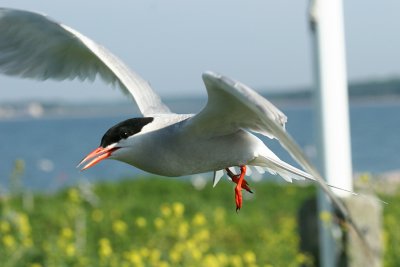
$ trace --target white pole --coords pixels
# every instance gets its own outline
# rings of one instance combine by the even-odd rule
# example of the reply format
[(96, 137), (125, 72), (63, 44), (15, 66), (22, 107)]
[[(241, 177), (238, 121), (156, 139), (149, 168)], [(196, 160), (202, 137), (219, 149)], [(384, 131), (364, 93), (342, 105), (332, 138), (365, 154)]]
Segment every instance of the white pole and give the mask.
[[(316, 0), (316, 24), (315, 31), (318, 57), (316, 74), (318, 82), (317, 87), (317, 106), (319, 115), (318, 126), (320, 129), (319, 139), (320, 137), (322, 166), (325, 179), (331, 184), (349, 190), (353, 190), (352, 179), (351, 150), (350, 141), (349, 112), (346, 67), (344, 33), (342, 0)], [(338, 190), (334, 192), (339, 196), (346, 196), (349, 194)]]
[[(349, 190), (353, 190), (351, 157), (348, 98), (346, 67), (342, 0), (311, 0), (310, 15), (313, 32), (312, 36), (313, 40), (315, 79), (317, 88), (315, 97), (317, 117), (318, 145), (318, 154), (321, 171), (327, 183)], [(332, 224), (323, 221), (319, 223), (320, 242), (320, 266), (336, 266), (336, 248), (332, 232)], [(319, 214), (331, 214), (331, 207), (324, 194), (320, 191), (318, 201)], [(333, 190), (337, 195), (343, 197), (349, 195), (345, 191)]]

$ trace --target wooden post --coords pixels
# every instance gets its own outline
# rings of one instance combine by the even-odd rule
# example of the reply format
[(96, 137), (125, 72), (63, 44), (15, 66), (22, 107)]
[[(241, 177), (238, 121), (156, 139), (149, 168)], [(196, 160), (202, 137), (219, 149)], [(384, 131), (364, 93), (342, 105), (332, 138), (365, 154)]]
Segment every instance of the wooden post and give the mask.
[(347, 198), (343, 199), (348, 209), (350, 214), (353, 218), (357, 218), (357, 224), (363, 232), (366, 240), (371, 250), (368, 255), (358, 236), (353, 232), (347, 232), (347, 266), (352, 267), (364, 266), (373, 267), (377, 267), (382, 266), (383, 243), (382, 236), (382, 204), (374, 195), (365, 195), (360, 197)]

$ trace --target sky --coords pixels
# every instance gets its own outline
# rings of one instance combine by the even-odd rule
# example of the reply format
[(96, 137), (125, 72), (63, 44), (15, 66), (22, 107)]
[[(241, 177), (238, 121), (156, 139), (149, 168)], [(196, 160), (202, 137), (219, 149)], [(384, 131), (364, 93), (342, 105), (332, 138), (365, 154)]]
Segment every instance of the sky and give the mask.
[[(243, 82), (256, 89), (271, 90), (280, 90), (310, 86), (313, 80), (312, 71), (312, 55), (307, 18), (308, 0), (281, 0), (277, 1), (263, 0), (204, 0), (200, 1), (188, 0), (95, 1), (1, 0), (0, 5), (4, 7), (23, 9), (44, 13), (56, 20), (74, 28), (109, 49), (149, 82), (157, 93), (164, 97), (207, 96), (200, 74), (207, 70), (217, 71)], [(348, 80), (380, 79), (400, 77), (400, 18), (397, 13), (400, 8), (400, 0), (344, 0), (344, 8)], [(0, 102), (33, 99), (39, 100), (90, 101), (118, 101), (125, 98), (122, 94), (99, 81), (93, 83), (69, 82), (40, 82), (0, 76)]]

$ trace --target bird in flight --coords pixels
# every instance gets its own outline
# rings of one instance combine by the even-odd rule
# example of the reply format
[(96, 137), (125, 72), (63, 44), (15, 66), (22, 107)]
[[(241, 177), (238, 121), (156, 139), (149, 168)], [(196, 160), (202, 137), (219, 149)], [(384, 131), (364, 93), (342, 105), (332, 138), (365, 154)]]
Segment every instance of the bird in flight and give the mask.
[[(204, 72), (202, 76), (208, 95), (208, 102), (198, 114), (178, 114), (171, 112), (146, 81), (130, 69), (119, 59), (105, 48), (77, 31), (44, 15), (27, 11), (0, 8), (0, 72), (7, 75), (43, 80), (52, 79), (61, 80), (70, 79), (93, 80), (98, 76), (108, 83), (114, 84), (133, 98), (143, 116), (125, 120), (110, 128), (101, 139), (100, 146), (86, 156), (79, 165), (84, 170), (91, 167), (105, 159), (112, 159), (124, 162), (148, 172), (164, 176), (180, 176), (214, 171), (214, 184), (218, 182), (224, 170), (235, 184), (235, 202), (237, 211), (242, 207), (242, 189), (252, 192), (244, 177), (248, 166), (262, 167), (271, 173), (279, 175), (288, 181), (295, 179), (306, 179), (316, 181), (341, 209), (345, 209), (329, 188), (334, 186), (326, 184), (284, 128), (288, 118), (270, 102), (245, 84), (214, 72)], [(292, 156), (307, 172), (301, 170), (279, 159), (254, 133), (277, 139)], [(239, 167), (240, 171), (235, 175), (232, 167)]]

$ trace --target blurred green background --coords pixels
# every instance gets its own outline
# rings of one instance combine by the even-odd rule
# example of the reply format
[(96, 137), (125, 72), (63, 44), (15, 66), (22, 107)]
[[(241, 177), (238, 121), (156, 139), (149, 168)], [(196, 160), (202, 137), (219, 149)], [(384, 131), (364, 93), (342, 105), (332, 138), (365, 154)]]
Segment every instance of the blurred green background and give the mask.
[[(18, 165), (11, 176), (11, 192), (0, 196), (0, 252), (1, 266), (194, 266), (314, 266), (313, 256), (299, 252), (299, 239), (297, 217), (298, 210), (304, 201), (315, 195), (315, 188), (311, 185), (302, 186), (283, 183), (261, 182), (252, 184), (255, 194), (244, 193), (244, 207), (237, 214), (235, 210), (233, 184), (227, 181), (222, 182), (214, 189), (210, 182), (203, 187), (196, 187), (186, 179), (165, 179), (146, 177), (139, 177), (113, 182), (93, 184), (83, 183), (52, 194), (46, 193), (31, 193), (22, 189), (19, 185), (19, 177), (23, 172), (23, 165)], [(396, 190), (389, 193), (381, 194), (381, 198), (390, 203), (384, 207), (384, 258), (385, 266), (395, 266), (400, 260), (400, 210), (396, 204), (400, 199), (400, 192)]]

